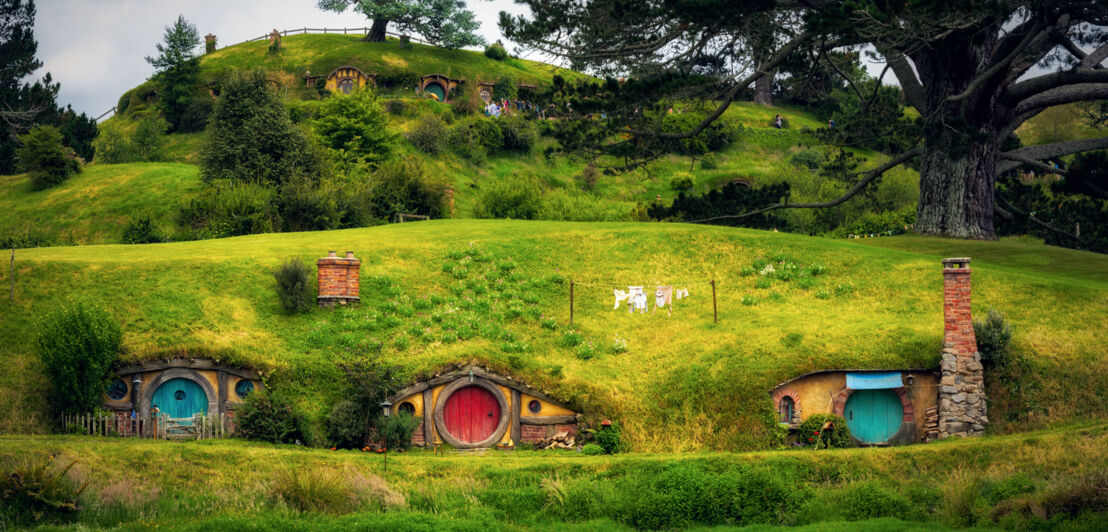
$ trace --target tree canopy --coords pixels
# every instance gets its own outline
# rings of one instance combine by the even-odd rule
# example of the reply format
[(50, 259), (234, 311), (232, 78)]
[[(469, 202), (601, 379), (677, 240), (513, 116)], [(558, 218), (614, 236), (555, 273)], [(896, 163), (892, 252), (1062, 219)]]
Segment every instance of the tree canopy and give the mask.
[(456, 49), (465, 46), (485, 45), (485, 41), (475, 32), (481, 27), (473, 12), (467, 9), (464, 0), (318, 0), (317, 6), (326, 11), (343, 12), (351, 7), (373, 21), (372, 27), (365, 39), (369, 41), (380, 42), (385, 41), (388, 24), (393, 23), (399, 31), (404, 33), (413, 32), (418, 33), (431, 43), (445, 48)]
[(162, 43), (155, 44), (159, 55), (146, 57), (146, 61), (156, 68), (156, 72), (153, 78), (158, 84), (158, 103), (171, 127), (176, 130), (180, 126), (182, 117), (191, 100), (199, 78), (199, 58), (194, 53), (201, 43), (199, 32), (195, 26), (187, 21), (183, 16), (179, 16), (172, 26), (166, 26)]

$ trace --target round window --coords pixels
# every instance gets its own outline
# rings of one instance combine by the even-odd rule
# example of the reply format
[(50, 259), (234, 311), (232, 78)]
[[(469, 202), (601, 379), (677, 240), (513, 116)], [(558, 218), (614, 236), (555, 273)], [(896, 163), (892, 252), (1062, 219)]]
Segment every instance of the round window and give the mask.
[(245, 379), (241, 379), (235, 386), (235, 393), (241, 398), (245, 399), (254, 389), (254, 385), (252, 381)]
[(124, 398), (127, 394), (127, 386), (122, 379), (115, 379), (108, 387), (106, 391), (109, 398), (113, 400), (119, 400)]
[(528, 410), (533, 414), (538, 414), (541, 410), (541, 403), (537, 400), (531, 400), (528, 404)]
[(400, 404), (398, 408), (398, 412), (410, 415), (414, 415), (415, 411), (415, 407), (411, 402), (405, 401)]
[(179, 401), (184, 400), (186, 396), (185, 392), (182, 390), (176, 390), (174, 394), (174, 398)]
[(344, 78), (339, 82), (338, 87), (343, 93), (348, 94), (355, 88), (355, 83), (353, 79), (348, 78)]

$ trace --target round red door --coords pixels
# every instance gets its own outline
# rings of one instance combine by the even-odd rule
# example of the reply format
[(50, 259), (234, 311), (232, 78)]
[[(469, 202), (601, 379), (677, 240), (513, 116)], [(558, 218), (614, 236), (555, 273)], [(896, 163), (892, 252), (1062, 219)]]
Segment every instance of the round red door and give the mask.
[(446, 430), (456, 439), (465, 443), (476, 443), (486, 440), (494, 434), (500, 421), (501, 415), (499, 403), (490, 391), (478, 386), (467, 386), (457, 390), (451, 394), (443, 408), (443, 420)]

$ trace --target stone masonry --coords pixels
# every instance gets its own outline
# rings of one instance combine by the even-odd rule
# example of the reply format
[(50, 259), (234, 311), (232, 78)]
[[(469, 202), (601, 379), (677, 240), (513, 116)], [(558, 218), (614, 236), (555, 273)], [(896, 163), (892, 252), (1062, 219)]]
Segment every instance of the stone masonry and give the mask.
[(317, 261), (318, 277), (318, 289), (317, 304), (322, 307), (331, 307), (337, 304), (356, 303), (360, 301), (359, 293), (360, 287), (360, 260), (354, 257), (353, 251), (347, 251), (344, 257), (338, 257), (336, 251), (330, 251), (328, 256)]
[(943, 260), (944, 320), (944, 340), (941, 361), (941, 378), (939, 394), (939, 431), (942, 438), (957, 436), (978, 436), (983, 434), (988, 423), (986, 401), (983, 379), (983, 369), (977, 349), (971, 314), (970, 258), (949, 258)]

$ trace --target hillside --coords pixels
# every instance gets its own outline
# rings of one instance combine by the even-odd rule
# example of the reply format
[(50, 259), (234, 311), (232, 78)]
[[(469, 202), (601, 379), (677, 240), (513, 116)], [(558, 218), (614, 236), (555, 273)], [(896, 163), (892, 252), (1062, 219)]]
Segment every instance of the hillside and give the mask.
[[(1002, 310), (1015, 329), (1014, 350), (1025, 360), (1020, 391), (990, 386), (991, 431), (1004, 432), (1102, 417), (1108, 395), (1108, 361), (1103, 351), (1108, 322), (1108, 257), (1016, 241), (970, 242), (900, 237), (859, 241), (833, 240), (762, 231), (668, 224), (477, 221), (436, 221), (317, 233), (291, 233), (142, 246), (87, 246), (17, 251), (15, 303), (0, 302), (0, 358), (8, 369), (0, 379), (0, 432), (41, 430), (45, 383), (32, 347), (34, 323), (46, 310), (70, 298), (103, 302), (124, 325), (127, 362), (183, 356), (209, 357), (271, 372), (272, 384), (294, 391), (313, 419), (319, 420), (335, 397), (336, 361), (375, 352), (417, 377), (470, 358), (539, 386), (583, 409), (589, 418), (610, 417), (623, 421), (635, 450), (756, 449), (769, 444), (768, 389), (786, 379), (818, 369), (935, 367), (938, 362), (942, 330), (940, 257), (974, 256), (973, 311), (980, 319), (990, 307)], [(290, 316), (279, 312), (269, 271), (290, 255), (313, 262), (331, 249), (354, 251), (363, 261), (361, 306)], [(692, 299), (680, 302), (673, 314), (630, 315), (612, 310), (612, 289), (630, 284), (671, 284), (688, 287)], [(805, 273), (789, 281), (751, 274), (762, 260)], [(568, 338), (568, 280), (576, 282), (575, 325), (580, 343)], [(717, 281), (720, 323), (712, 324), (711, 280)], [(626, 341), (626, 353), (612, 348), (618, 339)], [(873, 243), (919, 251), (881, 249)], [(0, 287), (11, 282), (5, 268)]]

